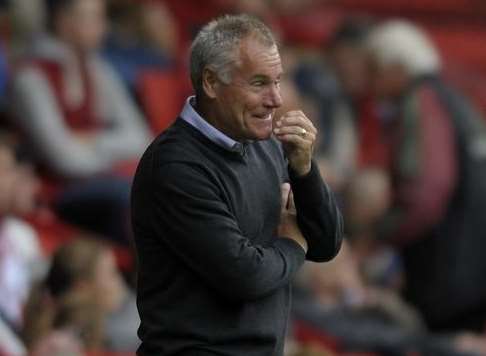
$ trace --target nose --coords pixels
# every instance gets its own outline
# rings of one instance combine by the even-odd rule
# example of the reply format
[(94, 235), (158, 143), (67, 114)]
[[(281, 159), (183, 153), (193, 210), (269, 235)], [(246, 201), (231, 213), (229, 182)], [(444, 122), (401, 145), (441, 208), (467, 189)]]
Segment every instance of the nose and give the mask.
[(273, 84), (275, 85), (271, 85), (268, 91), (265, 102), (265, 106), (269, 108), (275, 109), (281, 106), (283, 102), (282, 101), (281, 91), (280, 86), (279, 84)]

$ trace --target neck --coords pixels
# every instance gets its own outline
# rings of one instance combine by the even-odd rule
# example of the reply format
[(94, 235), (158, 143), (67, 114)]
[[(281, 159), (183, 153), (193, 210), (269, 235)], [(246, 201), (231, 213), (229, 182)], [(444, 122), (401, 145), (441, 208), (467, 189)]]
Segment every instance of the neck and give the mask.
[(199, 115), (211, 125), (229, 137), (236, 141), (240, 141), (230, 130), (227, 125), (224, 125), (223, 120), (219, 120), (220, 116), (219, 112), (215, 109), (215, 105), (209, 103), (209, 99), (196, 96), (195, 104), (194, 108)]

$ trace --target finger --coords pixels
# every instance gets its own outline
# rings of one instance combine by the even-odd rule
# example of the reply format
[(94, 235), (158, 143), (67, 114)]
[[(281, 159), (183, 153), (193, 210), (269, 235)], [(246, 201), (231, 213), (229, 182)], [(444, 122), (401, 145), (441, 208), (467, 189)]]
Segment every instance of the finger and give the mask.
[(276, 135), (276, 137), (280, 142), (285, 143), (289, 143), (303, 147), (308, 147), (306, 146), (312, 147), (314, 143), (315, 139), (315, 135), (311, 133), (306, 133), (305, 136), (304, 136), (300, 134), (282, 134)]
[(276, 129), (280, 129), (288, 127), (299, 127), (306, 130), (306, 131), (314, 134), (315, 135), (317, 134), (317, 130), (311, 123), (307, 123), (300, 120), (287, 120), (287, 121), (279, 123), (274, 126), (274, 130)]
[(287, 113), (276, 121), (275, 126), (278, 128), (286, 126), (300, 126), (304, 128), (308, 131), (315, 133), (317, 133), (317, 130), (313, 124), (311, 120), (310, 120), (304, 115), (303, 114), (299, 115), (290, 115)]
[(290, 110), (283, 115), (305, 115), (302, 110)]
[(296, 213), (296, 209), (295, 205), (293, 192), (291, 188), (289, 193), (288, 200), (288, 209), (290, 213)]
[(313, 152), (314, 143), (315, 142), (311, 140), (306, 138), (302, 138), (301, 136), (293, 134), (285, 134), (287, 135), (283, 135), (275, 136), (277, 140), (281, 142), (284, 146), (284, 148), (287, 147), (287, 149), (297, 149), (302, 151), (303, 152), (308, 150), (309, 152)]
[(283, 118), (282, 117), (281, 124), (277, 126), (279, 127), (296, 125), (301, 126), (312, 132), (317, 133), (317, 130), (313, 124), (311, 120), (304, 116), (288, 116)]
[(281, 186), (281, 210), (283, 211), (287, 209), (289, 195), (290, 189), (291, 191), (290, 184), (288, 183), (283, 183)]
[(293, 110), (285, 113), (281, 116), (281, 118), (292, 117), (305, 117), (306, 119), (306, 116), (303, 111), (299, 110)]
[(300, 126), (283, 126), (285, 127), (275, 128), (273, 131), (275, 135), (279, 135), (292, 134), (298, 135), (304, 138), (307, 136), (308, 139), (315, 137), (315, 134), (311, 132)]

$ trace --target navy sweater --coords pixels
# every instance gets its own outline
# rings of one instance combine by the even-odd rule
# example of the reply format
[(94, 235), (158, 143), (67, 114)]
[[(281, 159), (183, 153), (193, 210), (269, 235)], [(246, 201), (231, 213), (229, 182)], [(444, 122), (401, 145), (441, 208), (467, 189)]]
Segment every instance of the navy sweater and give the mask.
[(286, 162), (280, 144), (273, 139), (246, 144), (243, 152), (231, 152), (215, 144), (182, 119), (178, 119), (173, 126), (156, 138), (141, 159), (132, 187), (132, 221), (138, 258), (138, 306), (141, 318), (139, 333), (142, 342), (138, 355), (282, 355), (290, 304), (290, 280), (306, 258), (316, 261), (330, 260), (339, 250), (342, 234), (342, 219), (331, 193), (323, 182), (314, 163), (309, 174), (300, 178), (289, 176), (298, 213), (299, 225), (309, 244), (309, 250), (306, 257), (303, 249), (292, 240), (275, 236), (280, 216), (281, 184), (289, 179)]

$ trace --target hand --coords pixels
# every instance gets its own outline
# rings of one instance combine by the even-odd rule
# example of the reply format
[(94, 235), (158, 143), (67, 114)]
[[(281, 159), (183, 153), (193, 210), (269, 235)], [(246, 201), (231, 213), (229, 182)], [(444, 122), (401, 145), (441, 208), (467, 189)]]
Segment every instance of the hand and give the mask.
[(281, 210), (280, 223), (278, 227), (277, 232), (279, 237), (288, 238), (292, 239), (296, 242), (303, 248), (306, 253), (308, 249), (308, 245), (298, 226), (297, 221), (297, 214), (291, 189), (290, 184), (284, 183), (281, 188), (282, 207)]
[(486, 352), (486, 339), (483, 335), (470, 332), (460, 332), (454, 339), (454, 348), (460, 352), (477, 354), (480, 355), (484, 355)]
[(302, 176), (308, 173), (311, 168), (311, 160), (317, 133), (316, 129), (312, 123), (301, 110), (296, 111), (290, 111), (285, 114), (275, 122), (274, 133), (279, 141), (281, 141), (289, 162), (291, 168), (296, 172), (298, 176)]

